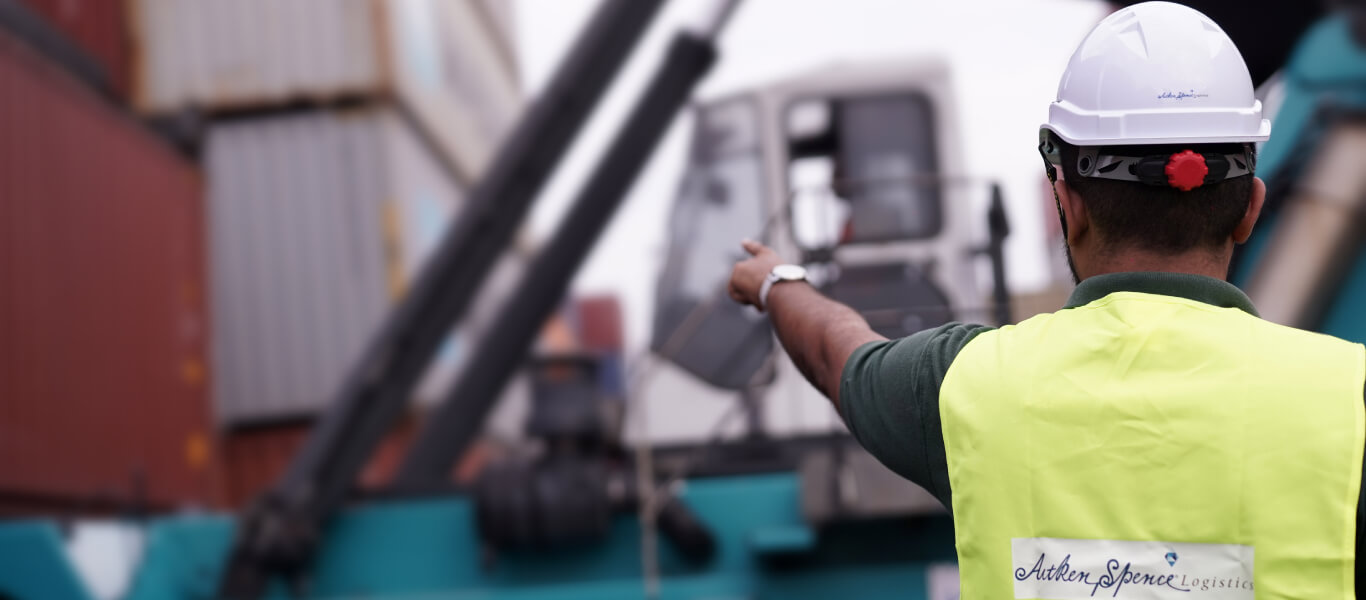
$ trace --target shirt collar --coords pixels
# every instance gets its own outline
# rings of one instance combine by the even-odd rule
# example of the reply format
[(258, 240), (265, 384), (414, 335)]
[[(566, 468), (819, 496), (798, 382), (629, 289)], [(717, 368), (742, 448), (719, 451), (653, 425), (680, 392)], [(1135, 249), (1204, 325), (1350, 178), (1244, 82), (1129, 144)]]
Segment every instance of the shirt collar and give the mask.
[(1239, 309), (1254, 316), (1258, 314), (1250, 299), (1237, 287), (1225, 281), (1201, 275), (1166, 272), (1124, 272), (1093, 276), (1081, 282), (1072, 293), (1064, 308), (1072, 308), (1085, 305), (1116, 292), (1124, 291), (1180, 297), (1215, 306)]

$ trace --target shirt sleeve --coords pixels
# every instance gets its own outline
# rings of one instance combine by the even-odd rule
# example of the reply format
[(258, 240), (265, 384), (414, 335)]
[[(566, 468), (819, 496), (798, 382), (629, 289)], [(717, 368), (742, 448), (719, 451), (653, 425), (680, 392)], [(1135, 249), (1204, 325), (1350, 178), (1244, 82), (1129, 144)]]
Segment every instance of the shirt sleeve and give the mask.
[(865, 344), (851, 355), (842, 372), (839, 402), (841, 417), (860, 444), (888, 468), (926, 489), (946, 506), (951, 506), (947, 465), (939, 411), (939, 391), (945, 375), (961, 349), (978, 334), (992, 328), (980, 325), (951, 323), (903, 338)]

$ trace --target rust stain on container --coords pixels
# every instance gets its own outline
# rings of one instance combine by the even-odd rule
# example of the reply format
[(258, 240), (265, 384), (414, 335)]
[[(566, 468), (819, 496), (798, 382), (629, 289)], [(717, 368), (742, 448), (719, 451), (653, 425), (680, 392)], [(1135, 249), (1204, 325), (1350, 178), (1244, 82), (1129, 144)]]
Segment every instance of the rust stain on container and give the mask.
[[(0, 496), (47, 499), (140, 498), (151, 506), (215, 505), (217, 477), (210, 465), (187, 458), (186, 440), (211, 435), (206, 384), (186, 380), (185, 364), (204, 363), (208, 330), (202, 294), (185, 294), (182, 289), (204, 287), (203, 185), (197, 170), (131, 119), (14, 39), (0, 35), (0, 182)], [(212, 377), (202, 371), (189, 379)]]

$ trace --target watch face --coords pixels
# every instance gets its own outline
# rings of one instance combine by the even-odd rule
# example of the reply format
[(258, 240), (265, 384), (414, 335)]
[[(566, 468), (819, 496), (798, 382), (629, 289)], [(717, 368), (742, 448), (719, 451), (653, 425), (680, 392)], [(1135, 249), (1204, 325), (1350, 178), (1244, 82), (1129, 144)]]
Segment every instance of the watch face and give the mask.
[(783, 264), (775, 267), (772, 272), (781, 280), (801, 280), (806, 278), (806, 271), (802, 266), (790, 264)]

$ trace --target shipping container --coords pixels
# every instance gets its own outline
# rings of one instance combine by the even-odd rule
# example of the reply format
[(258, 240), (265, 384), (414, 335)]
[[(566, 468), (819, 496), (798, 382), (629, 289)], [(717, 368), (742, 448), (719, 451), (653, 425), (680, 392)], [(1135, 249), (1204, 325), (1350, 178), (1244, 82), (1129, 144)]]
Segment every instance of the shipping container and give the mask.
[(506, 52), (515, 53), (514, 49), (517, 43), (516, 21), (517, 11), (516, 0), (477, 0), (485, 16), (491, 19), (497, 31), (501, 33), (505, 43), (501, 50)]
[(582, 351), (596, 358), (598, 384), (601, 391), (617, 399), (626, 398), (626, 373), (624, 355), (623, 317), (618, 297), (610, 294), (575, 296), (565, 309), (572, 324)]
[(130, 46), (128, 38), (128, 24), (124, 0), (20, 0), (97, 61), (103, 69), (113, 90), (121, 96), (127, 96), (131, 59)]
[[(223, 474), (228, 506), (239, 509), (279, 480), (309, 435), (315, 421), (306, 421), (230, 431), (223, 434)], [(400, 423), (384, 437), (360, 474), (356, 486), (361, 492), (378, 490), (391, 483), (405, 455), (420, 429), (418, 422), (410, 418)], [(477, 440), (458, 463), (452, 467), (452, 481), (463, 484), (472, 481), (489, 457), (500, 454), (501, 446), (486, 440)]]
[[(219, 424), (234, 425), (314, 416), (333, 398), (394, 302), (400, 298), (463, 204), (463, 190), (423, 144), (402, 114), (386, 105), (343, 110), (323, 110), (217, 123), (208, 130), (205, 158), (209, 181), (209, 216), (213, 280), (214, 360), (217, 374), (214, 403)], [(461, 336), (455, 336), (440, 352), (432, 377), (455, 368), (461, 357)]]
[(623, 337), (623, 320), (620, 304), (616, 295), (593, 295), (577, 297), (573, 301), (573, 318), (582, 347), (590, 352), (621, 353), (624, 347)]
[(138, 44), (135, 101), (140, 109), (151, 114), (172, 113), (190, 107), (213, 112), (332, 101), (358, 97), (396, 99), (437, 142), (443, 156), (453, 162), (464, 182), (475, 180), (520, 109), (515, 63), (504, 13), (490, 11), (488, 2), (421, 0), (130, 0), (134, 37)]
[[(280, 478), (306, 439), (313, 425), (312, 420), (225, 432), (222, 437), (224, 486), (228, 506), (235, 508), (243, 507)], [(392, 477), (402, 456), (413, 436), (413, 425), (405, 422), (386, 436), (362, 472), (358, 485), (363, 488), (373, 488), (388, 482)]]
[(216, 496), (205, 349), (209, 330), (205, 316), (202, 182), (197, 170), (110, 102), (17, 40), (0, 33), (0, 268), (0, 504), (39, 512), (44, 507), (132, 501), (158, 507), (213, 504)]

